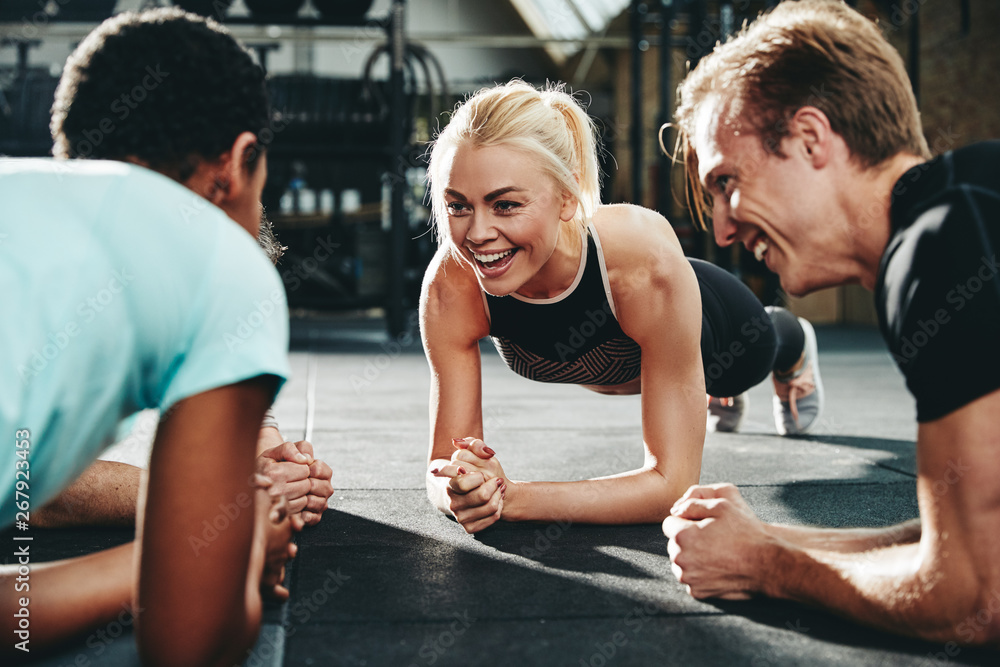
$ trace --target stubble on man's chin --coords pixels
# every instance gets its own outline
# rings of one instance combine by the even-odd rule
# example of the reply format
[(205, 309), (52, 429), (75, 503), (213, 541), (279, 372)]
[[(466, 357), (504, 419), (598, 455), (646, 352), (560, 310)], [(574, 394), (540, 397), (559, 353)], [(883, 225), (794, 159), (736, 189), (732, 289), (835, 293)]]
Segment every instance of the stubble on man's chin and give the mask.
[(272, 222), (268, 219), (263, 205), (260, 206), (260, 226), (257, 241), (273, 264), (277, 265), (278, 261), (283, 255), (287, 247), (282, 246), (275, 235)]

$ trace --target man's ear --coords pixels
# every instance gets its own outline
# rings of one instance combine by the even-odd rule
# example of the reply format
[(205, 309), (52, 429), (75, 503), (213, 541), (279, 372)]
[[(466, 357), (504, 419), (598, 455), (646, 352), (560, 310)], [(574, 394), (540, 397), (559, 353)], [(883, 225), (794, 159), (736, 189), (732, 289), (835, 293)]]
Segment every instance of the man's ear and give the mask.
[(219, 167), (215, 174), (210, 200), (217, 204), (222, 201), (239, 199), (250, 185), (252, 176), (252, 172), (246, 165), (248, 159), (260, 150), (255, 134), (247, 131), (238, 135), (230, 148), (220, 156)]
[(825, 167), (831, 158), (834, 145), (834, 133), (831, 127), (829, 119), (823, 111), (815, 107), (809, 106), (804, 106), (797, 111), (790, 121), (790, 133), (793, 138), (798, 138), (801, 142), (801, 150), (805, 153), (804, 157), (817, 169)]

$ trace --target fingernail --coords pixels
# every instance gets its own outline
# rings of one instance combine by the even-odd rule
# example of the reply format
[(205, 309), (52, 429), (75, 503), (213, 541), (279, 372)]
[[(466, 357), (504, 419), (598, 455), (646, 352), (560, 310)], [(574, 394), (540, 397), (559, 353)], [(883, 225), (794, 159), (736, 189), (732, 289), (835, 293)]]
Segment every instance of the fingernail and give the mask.
[(500, 477), (496, 478), (498, 488), (504, 484), (504, 482), (503, 478), (498, 478)]
[(488, 447), (483, 447), (483, 451), (490, 456), (494, 456), (495, 455), (495, 451)]
[(439, 471), (439, 469), (437, 468), (435, 468), (430, 471), (431, 474), (437, 474)]
[(460, 474), (467, 474), (467, 472), (463, 467), (459, 467), (458, 470)]
[(453, 438), (452, 441), (455, 444), (462, 442), (464, 442), (465, 438)]

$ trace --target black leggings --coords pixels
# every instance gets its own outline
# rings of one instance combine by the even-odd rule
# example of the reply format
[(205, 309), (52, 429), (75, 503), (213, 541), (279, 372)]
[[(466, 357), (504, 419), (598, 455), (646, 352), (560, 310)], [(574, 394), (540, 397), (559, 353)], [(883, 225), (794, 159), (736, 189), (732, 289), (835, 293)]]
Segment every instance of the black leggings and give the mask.
[(695, 259), (689, 259), (698, 280), (702, 303), (702, 322), (701, 345), (707, 393), (718, 398), (735, 396), (762, 382), (773, 369), (788, 369), (799, 359), (804, 348), (804, 335), (796, 317), (782, 308), (765, 308), (749, 288), (728, 272), (710, 263)]

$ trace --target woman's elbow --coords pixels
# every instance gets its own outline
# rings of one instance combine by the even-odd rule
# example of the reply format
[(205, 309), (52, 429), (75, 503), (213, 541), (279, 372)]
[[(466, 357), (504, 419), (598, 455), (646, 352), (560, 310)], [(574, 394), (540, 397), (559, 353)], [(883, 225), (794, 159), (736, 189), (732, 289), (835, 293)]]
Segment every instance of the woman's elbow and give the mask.
[(242, 627), (233, 627), (223, 628), (219, 625), (200, 621), (192, 615), (178, 623), (160, 624), (144, 622), (137, 618), (135, 631), (136, 641), (142, 664), (155, 667), (189, 667), (195, 665), (209, 667), (230, 667), (243, 662), (256, 640), (260, 630), (261, 618), (260, 613), (247, 615), (234, 611), (233, 617), (243, 617)]
[(692, 484), (698, 482), (695, 476), (694, 481), (682, 475), (671, 474), (654, 466), (647, 468), (647, 473), (654, 481), (657, 487), (656, 492), (646, 495), (650, 502), (650, 512), (649, 516), (652, 520), (661, 521), (668, 515), (670, 510), (676, 502), (687, 490)]
[(654, 465), (647, 470), (658, 475), (661, 488), (660, 498), (666, 505), (667, 512), (673, 505), (690, 487), (698, 484), (700, 477), (700, 467), (696, 469), (668, 469), (662, 466)]

